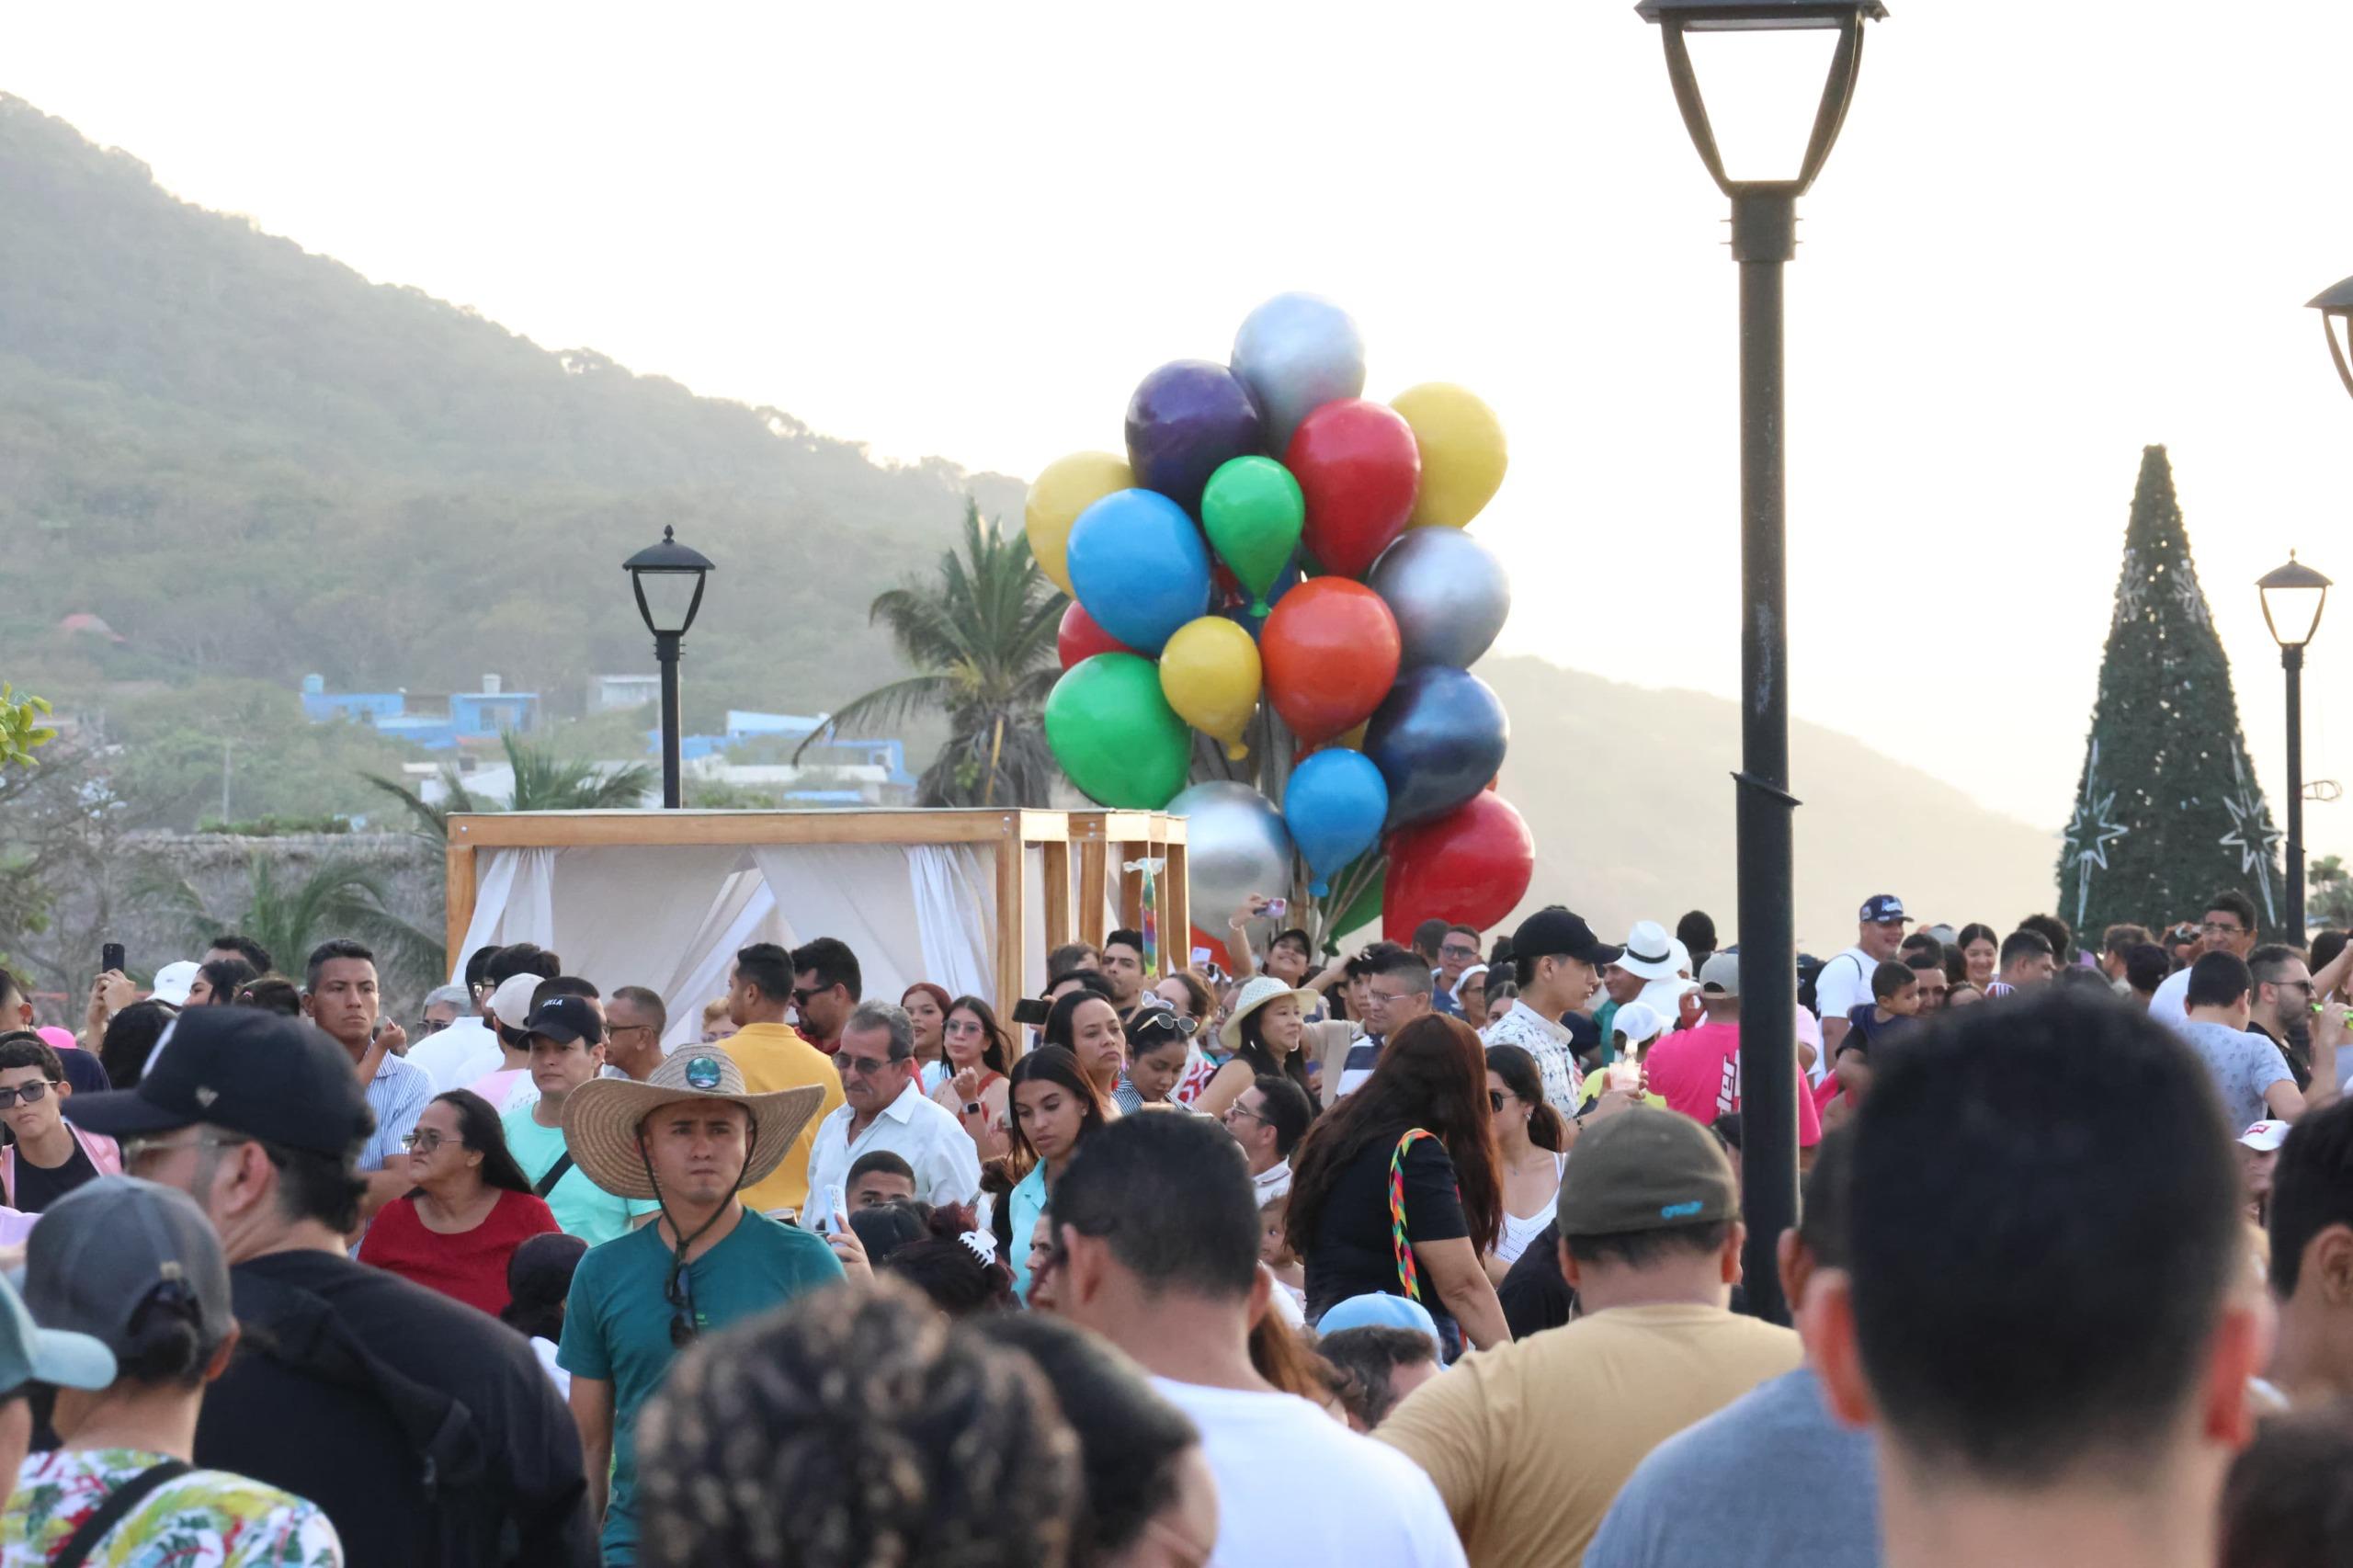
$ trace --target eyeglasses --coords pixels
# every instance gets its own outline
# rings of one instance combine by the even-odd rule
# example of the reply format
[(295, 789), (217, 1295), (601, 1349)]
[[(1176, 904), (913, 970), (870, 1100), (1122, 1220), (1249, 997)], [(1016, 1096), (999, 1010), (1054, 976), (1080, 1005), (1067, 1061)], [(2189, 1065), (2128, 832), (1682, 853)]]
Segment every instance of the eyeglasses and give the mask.
[(609, 1038), (624, 1033), (638, 1032), (653, 1032), (654, 1026), (648, 1025), (636, 1025), (616, 1026), (608, 1025), (607, 1033)]
[(0, 1109), (14, 1108), (20, 1101), (28, 1106), (44, 1098), (54, 1081), (33, 1081), (15, 1088), (0, 1088)]
[(1479, 950), (1475, 946), (1458, 944), (1442, 944), (1439, 949), (1441, 956), (1469, 958), (1477, 958)]
[(120, 1142), (119, 1153), (126, 1170), (147, 1164), (152, 1157), (189, 1150), (229, 1148), (254, 1142), (251, 1138), (200, 1136), (184, 1142), (168, 1142), (163, 1137), (125, 1139)]
[(828, 986), (815, 986), (804, 988), (797, 987), (791, 993), (792, 1001), (796, 1006), (805, 1006), (809, 1000), (832, 988)]
[(1419, 993), (1404, 993), (1385, 992), (1376, 988), (1368, 988), (1367, 997), (1369, 1003), (1385, 1006), (1392, 1005), (1406, 1000), (1408, 996), (1417, 994)]
[(835, 1059), (838, 1069), (844, 1076), (872, 1076), (897, 1063), (895, 1059), (869, 1059), (838, 1053)]
[(1490, 1090), (1488, 1096), (1492, 1111), (1500, 1114), (1505, 1108), (1510, 1096), (1502, 1092)]
[(415, 1153), (429, 1155), (449, 1140), (441, 1133), (428, 1130), (410, 1132), (402, 1139), (403, 1147)]
[(675, 1348), (683, 1348), (695, 1341), (699, 1335), (699, 1321), (691, 1292), (690, 1279), (681, 1256), (674, 1258), (665, 1285), (665, 1297), (673, 1308), (669, 1327), (670, 1341)]
[(454, 1019), (437, 1019), (427, 1017), (420, 1019), (419, 1031), (420, 1035), (429, 1035), (439, 1032), (450, 1026)]
[(2209, 921), (2203, 924), (2200, 928), (2203, 933), (2212, 936), (2233, 936), (2243, 934), (2246, 928), (2234, 923), (2217, 923)]
[(1229, 1121), (1237, 1118), (1258, 1120), (1263, 1124), (1271, 1125), (1269, 1119), (1263, 1115), (1236, 1104), (1227, 1108), (1222, 1116), (1222, 1119)]

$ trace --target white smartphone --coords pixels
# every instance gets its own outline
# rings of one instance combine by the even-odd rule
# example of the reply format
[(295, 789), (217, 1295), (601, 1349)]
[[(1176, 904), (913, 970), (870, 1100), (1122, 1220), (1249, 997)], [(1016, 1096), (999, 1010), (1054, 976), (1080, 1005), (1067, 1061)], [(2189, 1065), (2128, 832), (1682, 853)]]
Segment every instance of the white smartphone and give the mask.
[(826, 1189), (828, 1207), (826, 1227), (828, 1233), (840, 1232), (847, 1228), (847, 1212), (845, 1191), (841, 1184), (830, 1184)]

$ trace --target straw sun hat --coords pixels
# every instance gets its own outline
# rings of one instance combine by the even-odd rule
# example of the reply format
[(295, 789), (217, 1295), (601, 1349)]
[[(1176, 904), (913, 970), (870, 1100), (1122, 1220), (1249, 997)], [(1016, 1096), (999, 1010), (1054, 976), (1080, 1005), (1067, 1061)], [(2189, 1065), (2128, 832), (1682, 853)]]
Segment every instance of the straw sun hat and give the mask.
[(1242, 1043), (1242, 1024), (1246, 1017), (1270, 1003), (1288, 997), (1296, 1001), (1304, 1014), (1312, 1011), (1323, 999), (1319, 993), (1309, 989), (1293, 989), (1276, 978), (1261, 975), (1250, 980), (1235, 997), (1230, 1015), (1220, 1031), (1220, 1042), (1229, 1051), (1238, 1051)]
[(745, 1106), (754, 1122), (748, 1161), (736, 1185), (739, 1190), (762, 1181), (779, 1165), (802, 1131), (820, 1111), (824, 1095), (821, 1085), (805, 1085), (763, 1094), (747, 1093), (740, 1067), (725, 1052), (708, 1046), (688, 1046), (663, 1060), (645, 1082), (595, 1077), (571, 1092), (562, 1117), (566, 1145), (575, 1163), (595, 1185), (619, 1197), (649, 1200), (658, 1198), (638, 1144), (639, 1130), (646, 1117), (665, 1106), (687, 1100), (720, 1100)]

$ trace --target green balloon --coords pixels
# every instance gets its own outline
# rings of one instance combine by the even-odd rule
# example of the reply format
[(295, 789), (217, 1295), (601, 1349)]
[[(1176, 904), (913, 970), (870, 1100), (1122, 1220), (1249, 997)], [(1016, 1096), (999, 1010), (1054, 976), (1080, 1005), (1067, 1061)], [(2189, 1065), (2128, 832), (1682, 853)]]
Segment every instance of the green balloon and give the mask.
[(1215, 470), (1202, 495), (1201, 513), (1205, 531), (1216, 552), (1253, 597), (1250, 613), (1257, 617), (1269, 612), (1264, 597), (1298, 549), (1304, 519), (1303, 495), (1296, 480), (1279, 462), (1261, 455), (1232, 459)]
[(1044, 707), (1044, 726), (1050, 747), (1065, 774), (1090, 799), (1106, 807), (1157, 810), (1186, 786), (1191, 757), (1191, 732), (1163, 695), (1155, 663), (1135, 653), (1114, 653), (1093, 655), (1064, 672), (1051, 692)]

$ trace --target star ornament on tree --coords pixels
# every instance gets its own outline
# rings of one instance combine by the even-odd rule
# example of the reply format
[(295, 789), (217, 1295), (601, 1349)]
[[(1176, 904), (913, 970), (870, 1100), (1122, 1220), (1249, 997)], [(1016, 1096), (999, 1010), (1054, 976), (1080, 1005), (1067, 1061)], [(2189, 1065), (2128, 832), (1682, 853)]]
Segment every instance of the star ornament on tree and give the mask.
[(2111, 842), (2127, 835), (2127, 825), (2109, 820), (2117, 791), (2113, 789), (2099, 793), (2097, 741), (2093, 742), (2084, 790), (2063, 837), (2063, 852), (2075, 864), (2077, 879), (2076, 925), (2080, 926), (2086, 916), (2092, 869), (2109, 870), (2108, 849)]
[(2242, 875), (2253, 870), (2256, 875), (2265, 907), (2267, 921), (2275, 925), (2278, 919), (2269, 874), (2274, 848), (2284, 839), (2284, 833), (2273, 825), (2267, 806), (2249, 782), (2243, 756), (2234, 747), (2233, 754), (2235, 789), (2222, 802), (2233, 820), (2233, 828), (2218, 840), (2222, 846), (2240, 850)]

